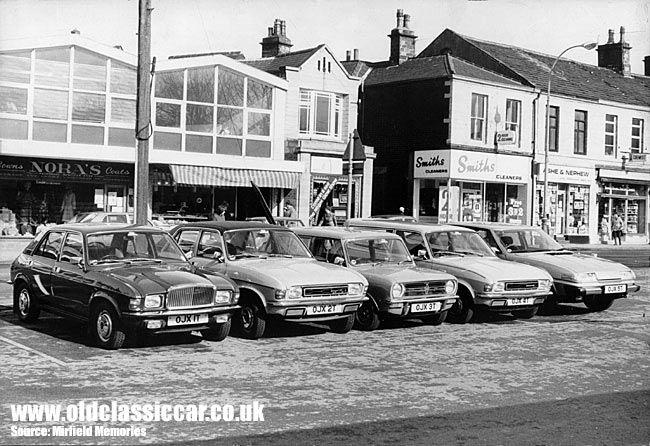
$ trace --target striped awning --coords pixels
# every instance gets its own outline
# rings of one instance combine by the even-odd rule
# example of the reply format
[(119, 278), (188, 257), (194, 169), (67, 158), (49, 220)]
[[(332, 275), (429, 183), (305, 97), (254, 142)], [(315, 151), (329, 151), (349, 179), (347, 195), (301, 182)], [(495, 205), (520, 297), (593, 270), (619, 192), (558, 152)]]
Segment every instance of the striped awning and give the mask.
[(300, 177), (300, 172), (267, 171), (263, 170), (241, 169), (226, 168), (203, 166), (177, 165), (169, 165), (170, 169), (172, 173), (175, 183), (182, 185), (203, 186), (234, 187), (251, 187), (251, 180), (260, 187), (266, 187), (292, 189), (296, 188)]

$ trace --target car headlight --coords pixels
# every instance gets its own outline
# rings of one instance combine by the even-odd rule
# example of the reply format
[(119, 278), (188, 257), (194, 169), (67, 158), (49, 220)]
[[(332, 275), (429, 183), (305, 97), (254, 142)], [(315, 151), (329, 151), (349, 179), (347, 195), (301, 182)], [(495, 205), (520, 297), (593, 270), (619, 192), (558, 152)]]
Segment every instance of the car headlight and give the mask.
[(455, 294), (456, 288), (456, 282), (452, 280), (448, 280), (445, 284), (445, 293), (448, 294)]
[(538, 287), (540, 290), (547, 291), (551, 289), (552, 284), (552, 280), (547, 279), (543, 279), (538, 281)]
[(496, 283), (485, 284), (484, 287), (484, 291), (487, 292), (503, 292), (505, 288), (505, 283), (503, 282), (494, 282)]
[(214, 298), (214, 302), (217, 303), (230, 303), (232, 296), (232, 292), (229, 290), (217, 290), (215, 293)]
[(395, 298), (399, 298), (403, 296), (405, 292), (405, 288), (403, 284), (399, 283), (396, 283), (392, 285), (391, 290), (391, 297)]
[(161, 307), (164, 300), (164, 295), (162, 294), (152, 294), (150, 295), (146, 295), (144, 301), (144, 308), (154, 308)]
[(286, 298), (289, 299), (298, 299), (302, 297), (302, 288), (299, 286), (292, 286), (288, 288), (283, 290), (276, 290), (275, 297), (279, 300)]
[(592, 272), (588, 272), (590, 273), (575, 273), (572, 277), (573, 281), (578, 282), (594, 282), (598, 281), (596, 273)]
[(627, 270), (629, 271), (624, 271), (622, 274), (622, 279), (627, 280), (634, 280), (636, 279), (636, 275), (635, 274), (632, 270)]
[(365, 294), (365, 288), (364, 284), (360, 283), (350, 283), (352, 284), (348, 284), (348, 293), (349, 295), (362, 296)]

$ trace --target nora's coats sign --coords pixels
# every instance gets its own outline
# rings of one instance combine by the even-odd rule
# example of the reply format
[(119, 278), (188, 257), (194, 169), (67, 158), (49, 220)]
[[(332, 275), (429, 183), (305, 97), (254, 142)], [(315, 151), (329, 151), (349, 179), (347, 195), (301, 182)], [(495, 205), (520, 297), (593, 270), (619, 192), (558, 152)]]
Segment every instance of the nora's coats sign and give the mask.
[(60, 182), (88, 182), (128, 184), (133, 183), (134, 166), (128, 164), (91, 161), (13, 157), (0, 156), (0, 179), (9, 179)]

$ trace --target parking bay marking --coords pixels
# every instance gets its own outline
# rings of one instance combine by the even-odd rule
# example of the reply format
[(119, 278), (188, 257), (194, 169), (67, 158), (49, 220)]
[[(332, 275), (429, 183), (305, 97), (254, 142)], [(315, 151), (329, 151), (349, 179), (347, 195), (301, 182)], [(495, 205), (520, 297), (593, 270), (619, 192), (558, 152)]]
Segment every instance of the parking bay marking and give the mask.
[(3, 341), (9, 344), (29, 352), (33, 353), (54, 363), (60, 366), (64, 366), (68, 365), (64, 362), (51, 356), (29, 347), (4, 337), (0, 336), (0, 341)]

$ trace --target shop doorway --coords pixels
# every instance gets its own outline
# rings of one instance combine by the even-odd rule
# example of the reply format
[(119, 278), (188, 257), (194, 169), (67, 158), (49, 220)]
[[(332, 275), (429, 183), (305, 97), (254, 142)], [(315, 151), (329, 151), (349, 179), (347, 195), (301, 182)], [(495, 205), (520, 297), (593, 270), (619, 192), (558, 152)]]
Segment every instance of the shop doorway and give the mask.
[(556, 209), (555, 235), (563, 235), (566, 231), (566, 190), (564, 185), (559, 185), (558, 187)]

